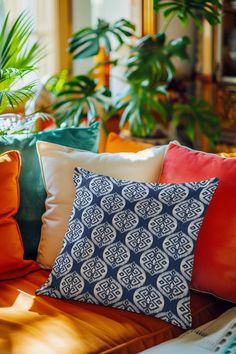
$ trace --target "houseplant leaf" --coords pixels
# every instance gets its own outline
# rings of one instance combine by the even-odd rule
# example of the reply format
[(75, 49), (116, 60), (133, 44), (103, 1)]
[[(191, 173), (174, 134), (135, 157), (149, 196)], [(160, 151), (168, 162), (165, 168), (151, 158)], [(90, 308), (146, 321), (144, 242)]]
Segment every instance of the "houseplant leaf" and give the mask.
[(70, 81), (66, 82), (62, 90), (57, 94), (58, 100), (53, 106), (55, 111), (55, 115), (56, 121), (59, 126), (64, 122), (69, 126), (78, 126), (80, 123), (82, 118), (87, 115), (88, 121), (89, 124), (93, 122), (97, 116), (97, 110), (96, 106), (100, 104), (106, 111), (110, 105), (110, 100), (111, 94), (110, 90), (103, 86), (97, 89), (97, 81), (85, 75), (78, 75), (71, 79)]
[(219, 118), (212, 110), (208, 102), (204, 100), (192, 97), (185, 104), (177, 103), (173, 104), (173, 124), (176, 126), (180, 124), (184, 124), (186, 134), (192, 142), (194, 142), (196, 130), (198, 128), (200, 129), (201, 133), (207, 137), (211, 148), (219, 137), (220, 133), (220, 122)]
[(187, 46), (191, 43), (187, 37), (181, 37), (177, 40), (170, 41), (166, 44), (166, 36), (163, 32), (154, 36), (146, 36), (136, 43), (132, 49), (127, 64), (126, 76), (128, 81), (132, 81), (140, 84), (144, 84), (152, 86), (153, 83), (171, 81), (175, 73), (175, 68), (172, 60), (176, 57), (183, 59), (188, 59)]
[(199, 16), (201, 16), (207, 20), (211, 25), (215, 25), (221, 22), (221, 16), (222, 4), (220, 0), (208, 0), (210, 1), (202, 0), (154, 0), (154, 7), (155, 11), (160, 12), (158, 11), (163, 10), (164, 16), (167, 18), (177, 16), (184, 25), (188, 17), (193, 18), (194, 22), (198, 27), (200, 25)]
[(82, 59), (86, 58), (91, 57), (98, 54), (100, 48), (104, 46), (106, 54), (110, 53), (112, 50), (116, 50), (120, 46), (125, 43), (126, 39), (134, 34), (135, 26), (129, 21), (125, 19), (121, 19), (117, 21), (113, 24), (110, 24), (104, 20), (98, 19), (96, 26), (94, 28), (88, 27), (77, 32), (73, 34), (73, 35), (69, 41), (69, 52), (73, 55), (73, 59)]

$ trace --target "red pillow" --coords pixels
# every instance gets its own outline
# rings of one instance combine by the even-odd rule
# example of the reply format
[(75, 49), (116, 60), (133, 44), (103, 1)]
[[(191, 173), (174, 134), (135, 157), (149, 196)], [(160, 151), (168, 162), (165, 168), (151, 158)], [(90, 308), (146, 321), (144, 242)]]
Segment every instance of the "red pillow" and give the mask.
[(0, 155), (0, 184), (1, 188), (0, 209), (0, 280), (15, 278), (22, 276), (34, 270), (39, 269), (39, 267), (36, 262), (29, 260), (23, 260), (23, 246), (19, 228), (16, 221), (13, 217), (18, 210), (19, 204), (19, 189), (18, 180), (20, 169), (20, 159), (18, 151), (11, 151)]
[(178, 183), (204, 180), (213, 177), (219, 177), (219, 184), (207, 211), (199, 234), (194, 257), (194, 264), (192, 280), (192, 287), (198, 290), (211, 293), (221, 298), (234, 302), (236, 302), (236, 158), (226, 158), (211, 154), (196, 151), (174, 144), (170, 144), (165, 156), (162, 173), (160, 179), (160, 183)]

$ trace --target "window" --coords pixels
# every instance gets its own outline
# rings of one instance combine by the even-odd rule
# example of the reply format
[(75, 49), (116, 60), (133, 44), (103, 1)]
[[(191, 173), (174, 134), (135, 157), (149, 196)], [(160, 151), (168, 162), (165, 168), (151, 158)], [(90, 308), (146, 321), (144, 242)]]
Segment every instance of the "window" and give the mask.
[(67, 46), (67, 41), (71, 33), (70, 28), (70, 1), (66, 0), (7, 0), (0, 0), (0, 21), (3, 21), (7, 13), (10, 12), (10, 19), (14, 20), (22, 11), (27, 10), (34, 21), (35, 30), (31, 40), (39, 40), (45, 48), (45, 56), (39, 64), (39, 70), (38, 74), (39, 78), (57, 73), (62, 69), (70, 67), (70, 59), (66, 50)]

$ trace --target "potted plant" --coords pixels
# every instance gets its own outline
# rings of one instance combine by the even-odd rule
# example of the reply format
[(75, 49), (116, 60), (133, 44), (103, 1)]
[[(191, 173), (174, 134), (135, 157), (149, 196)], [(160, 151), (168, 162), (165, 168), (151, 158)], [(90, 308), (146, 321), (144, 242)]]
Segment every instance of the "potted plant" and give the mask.
[[(154, 7), (157, 12), (163, 11), (165, 20), (159, 32), (154, 36), (146, 36), (137, 41), (131, 50), (127, 63), (126, 77), (127, 83), (127, 89), (116, 100), (115, 105), (117, 109), (123, 109), (120, 125), (121, 129), (128, 122), (131, 133), (136, 136), (152, 136), (156, 128), (158, 121), (169, 122), (175, 127), (184, 129), (185, 139), (189, 139), (189, 143), (194, 142), (197, 129), (208, 138), (210, 147), (219, 136), (220, 130), (219, 120), (212, 110), (208, 102), (190, 96), (183, 92), (177, 86), (173, 91), (176, 71), (173, 59), (178, 58), (182, 60), (188, 60), (187, 48), (190, 44), (190, 40), (187, 36), (177, 38), (168, 42), (166, 35), (166, 31), (174, 17), (178, 17), (183, 25), (187, 25), (190, 16), (197, 26), (201, 28), (201, 23), (200, 18), (205, 18), (211, 25), (215, 25), (220, 22), (222, 5), (219, 0), (207, 1), (177, 1), (154, 0)], [(175, 92), (174, 97), (171, 93)]]
[[(196, 129), (207, 137), (210, 145), (218, 138), (220, 131), (219, 119), (206, 101), (197, 99), (174, 88), (176, 69), (173, 59), (188, 60), (187, 49), (191, 40), (186, 36), (167, 41), (166, 31), (173, 18), (177, 16), (183, 25), (187, 25), (189, 18), (192, 18), (197, 26), (201, 26), (201, 18), (205, 18), (212, 26), (220, 22), (222, 6), (219, 0), (206, 1), (200, 0), (180, 0), (174, 1), (156, 0), (154, 4), (156, 12), (163, 11), (165, 20), (159, 33), (153, 36), (149, 35), (135, 40), (132, 46), (129, 42), (130, 50), (127, 60), (122, 63), (126, 67), (125, 76), (121, 79), (126, 81), (126, 88), (113, 101), (113, 107), (107, 110), (103, 120), (108, 120), (116, 112), (121, 112), (120, 126), (121, 130), (128, 123), (129, 129), (132, 135), (144, 137), (153, 136), (159, 124), (164, 125), (168, 124), (183, 129), (185, 137), (189, 139), (190, 143), (194, 141)], [(102, 20), (98, 20), (97, 26), (93, 28), (85, 28), (74, 34), (70, 40), (69, 50), (73, 55), (73, 60), (79, 60), (97, 55), (103, 45), (107, 54), (115, 50), (121, 45), (125, 43), (127, 38), (134, 36), (134, 25), (123, 19), (112, 25)], [(90, 79), (96, 67), (104, 64), (117, 65), (121, 63), (117, 60), (107, 60), (96, 64), (89, 72)], [(74, 94), (70, 89), (67, 93)]]
[(95, 56), (101, 60), (95, 62), (93, 66), (86, 75), (81, 75), (75, 76), (66, 81), (61, 89), (57, 94), (57, 102), (53, 105), (55, 118), (58, 125), (77, 126), (86, 118), (87, 124), (91, 124), (98, 118), (104, 117), (104, 113), (109, 111), (112, 103), (111, 98), (111, 92), (108, 87), (102, 86), (96, 78), (96, 70), (100, 67), (106, 65), (117, 65), (118, 61), (116, 59), (110, 60), (109, 55), (111, 51), (116, 51), (119, 47), (125, 43), (127, 38), (132, 36), (135, 28), (133, 24), (124, 19), (118, 20), (113, 25), (103, 20), (98, 19), (97, 25), (93, 28), (91, 27), (85, 28), (75, 33), (69, 41), (69, 51), (73, 56), (73, 60), (80, 60)]

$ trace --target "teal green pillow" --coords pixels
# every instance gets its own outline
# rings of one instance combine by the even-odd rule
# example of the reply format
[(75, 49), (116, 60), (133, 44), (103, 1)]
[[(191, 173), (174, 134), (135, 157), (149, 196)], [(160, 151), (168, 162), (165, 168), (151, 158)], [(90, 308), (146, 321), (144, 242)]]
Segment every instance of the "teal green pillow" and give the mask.
[(99, 129), (99, 123), (94, 123), (91, 127), (85, 128), (63, 128), (31, 134), (4, 135), (0, 136), (0, 153), (9, 150), (18, 150), (21, 155), (22, 163), (20, 177), (20, 206), (16, 218), (18, 222), (22, 236), (24, 246), (25, 258), (34, 258), (36, 254), (41, 232), (41, 217), (45, 210), (45, 202), (46, 194), (43, 183), (36, 148), (36, 142), (40, 140), (94, 152), (98, 151)]

